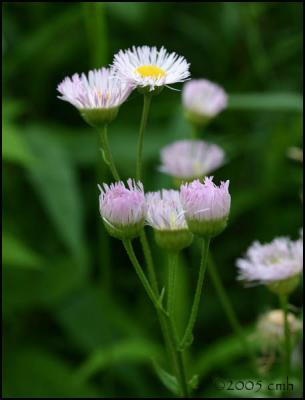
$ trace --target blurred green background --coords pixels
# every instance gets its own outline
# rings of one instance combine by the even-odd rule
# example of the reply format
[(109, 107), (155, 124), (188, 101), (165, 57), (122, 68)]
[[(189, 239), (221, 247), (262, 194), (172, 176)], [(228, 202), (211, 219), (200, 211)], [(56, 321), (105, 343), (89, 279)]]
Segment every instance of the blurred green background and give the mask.
[[(286, 156), (290, 146), (302, 146), (302, 3), (293, 2), (117, 3), (3, 2), (3, 63), (3, 215), (3, 396), (8, 397), (72, 397), (167, 396), (167, 392), (153, 372), (151, 357), (162, 360), (165, 356), (154, 311), (136, 277), (120, 242), (107, 236), (102, 225), (98, 209), (97, 169), (100, 178), (109, 183), (111, 179), (98, 150), (97, 134), (85, 124), (72, 106), (57, 99), (56, 86), (66, 76), (108, 64), (119, 49), (142, 44), (161, 46), (185, 56), (191, 64), (192, 77), (209, 79), (222, 85), (230, 95), (229, 107), (202, 133), (202, 137), (221, 145), (227, 153), (228, 163), (215, 173), (215, 179), (231, 180), (232, 210), (229, 227), (212, 245), (213, 254), (231, 300), (245, 329), (251, 332), (257, 318), (262, 312), (278, 306), (276, 298), (263, 287), (245, 289), (236, 279), (235, 261), (253, 240), (268, 241), (279, 235), (288, 235), (295, 239), (302, 224), (302, 206), (300, 195), (302, 184), (302, 165)], [(200, 374), (197, 396), (251, 396), (251, 393), (227, 393), (215, 389), (214, 378), (218, 376), (230, 379), (247, 378), (250, 374), (244, 354), (226, 319), (211, 282), (206, 279), (192, 351), (187, 360), (191, 371)], [(173, 140), (190, 137), (191, 131), (181, 114), (181, 93), (165, 89), (153, 102), (145, 143), (145, 166), (144, 183), (147, 191), (171, 186), (171, 180), (157, 171), (160, 148)], [(142, 102), (141, 96), (134, 91), (110, 127), (109, 138), (115, 161), (124, 179), (135, 174), (135, 149)], [(199, 262), (198, 250), (195, 245), (181, 254), (177, 314), (179, 326), (184, 323), (189, 308)], [(165, 274), (166, 256), (152, 243), (160, 277)], [(291, 301), (298, 309), (301, 305), (301, 288), (292, 295)], [(278, 376), (276, 368), (269, 372), (268, 379)], [(138, 256), (142, 259), (140, 247), (135, 241)]]

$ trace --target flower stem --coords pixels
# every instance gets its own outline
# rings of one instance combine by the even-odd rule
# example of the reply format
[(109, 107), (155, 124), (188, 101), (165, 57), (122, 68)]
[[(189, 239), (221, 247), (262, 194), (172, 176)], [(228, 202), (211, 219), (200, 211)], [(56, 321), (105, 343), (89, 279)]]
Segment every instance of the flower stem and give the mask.
[(158, 282), (153, 263), (153, 260), (148, 240), (144, 229), (141, 232), (140, 236), (140, 240), (142, 247), (147, 267), (147, 270), (150, 282), (155, 293), (158, 294), (159, 292), (159, 287)]
[(284, 355), (283, 370), (283, 374), (284, 382), (289, 379), (290, 371), (291, 352), (290, 335), (290, 329), (288, 319), (288, 296), (284, 294), (279, 296), (281, 306), (283, 311), (284, 317)]
[(144, 98), (142, 114), (138, 140), (137, 153), (136, 174), (136, 178), (137, 180), (141, 180), (142, 174), (142, 155), (143, 149), (144, 135), (147, 123), (150, 106), (151, 102), (151, 97), (153, 97), (149, 94), (144, 94)]
[[(110, 247), (110, 239), (108, 234), (103, 225), (101, 224), (99, 219), (97, 219), (98, 223), (97, 229), (98, 233), (97, 236), (98, 240), (97, 253), (100, 269), (101, 279), (101, 283), (105, 291), (109, 292), (111, 287), (112, 273), (110, 266), (111, 262)], [(101, 158), (99, 141), (99, 137), (96, 135), (97, 144), (97, 148), (96, 171), (96, 183), (104, 182), (108, 175), (108, 169), (103, 162)], [(96, 190), (96, 187), (93, 189)]]
[(230, 300), (225, 290), (218, 272), (217, 267), (212, 256), (211, 251), (209, 254), (209, 260), (208, 262), (210, 266), (208, 269), (208, 271), (217, 294), (230, 324), (232, 328), (240, 339), (245, 351), (248, 355), (251, 362), (254, 368), (256, 364), (254, 355), (252, 350), (248, 343), (247, 339), (237, 317)]
[(204, 278), (207, 267), (208, 261), (207, 263), (210, 242), (211, 238), (203, 239), (202, 246), (202, 253), (199, 271), (198, 280), (191, 312), (189, 319), (182, 341), (180, 342), (180, 346), (181, 350), (190, 345), (192, 341), (192, 337), (193, 330), (197, 317), (198, 311), (201, 295)]
[(105, 124), (103, 129), (100, 132), (100, 137), (102, 146), (103, 156), (105, 163), (108, 165), (115, 180), (120, 180), (120, 177), (116, 168), (110, 149), (108, 141), (107, 126), (107, 124)]
[(188, 396), (187, 382), (185, 376), (184, 366), (183, 362), (182, 355), (176, 348), (175, 332), (170, 320), (166, 312), (162, 309), (160, 304), (156, 296), (159, 294), (152, 290), (152, 289), (140, 265), (134, 252), (132, 244), (130, 240), (124, 240), (123, 243), (129, 257), (141, 282), (143, 285), (149, 297), (152, 301), (156, 309), (158, 317), (164, 337), (167, 350), (169, 354), (172, 359), (174, 365), (174, 369), (181, 388), (181, 392), (184, 398)]
[(162, 307), (155, 293), (152, 289), (149, 282), (146, 277), (140, 265), (134, 252), (134, 251), (131, 240), (123, 240), (123, 243), (127, 253), (134, 268), (136, 273), (138, 276), (147, 294), (153, 303), (156, 308), (157, 309), (162, 310)]
[(170, 318), (174, 321), (174, 301), (176, 289), (176, 276), (177, 262), (178, 254), (176, 253), (170, 253), (169, 255), (168, 276), (168, 283), (167, 304), (167, 310)]

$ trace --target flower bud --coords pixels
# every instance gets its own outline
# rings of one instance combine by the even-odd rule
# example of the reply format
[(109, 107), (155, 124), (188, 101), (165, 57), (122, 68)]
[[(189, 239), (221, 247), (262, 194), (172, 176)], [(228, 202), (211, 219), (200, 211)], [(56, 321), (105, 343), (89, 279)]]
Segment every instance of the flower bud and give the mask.
[(103, 184), (103, 188), (99, 187), (101, 192), (99, 200), (100, 208), (100, 213), (106, 228), (110, 235), (119, 239), (133, 239), (139, 235), (144, 226), (146, 214), (146, 204), (143, 186), (141, 182), (136, 183), (130, 179), (127, 181), (128, 187), (125, 186), (123, 182), (117, 182), (108, 186), (107, 184)]
[(193, 124), (197, 126), (204, 126), (213, 118), (221, 112), (227, 105), (227, 96), (223, 88), (205, 79), (200, 79), (196, 80), (191, 80), (183, 85), (182, 100), (186, 118)]
[(146, 196), (148, 209), (147, 210), (147, 223), (153, 227), (156, 243), (161, 247), (167, 250), (167, 251), (178, 252), (191, 244), (193, 237), (192, 233), (188, 229), (185, 219), (178, 191), (172, 190), (163, 190), (159, 192), (148, 193)]
[[(283, 310), (279, 309), (269, 311), (262, 315), (259, 319), (257, 325), (257, 331), (259, 339), (261, 340), (264, 347), (271, 347), (275, 348), (281, 346), (284, 340), (285, 333), (284, 328), (284, 315)], [(290, 333), (293, 338), (302, 330), (302, 325), (301, 321), (296, 318), (292, 313), (288, 313), (288, 321)]]
[(213, 178), (206, 177), (203, 184), (198, 180), (182, 185), (180, 191), (180, 198), (185, 214), (186, 221), (190, 231), (199, 236), (204, 237), (213, 237), (219, 234), (225, 229), (230, 211), (231, 197), (228, 190), (229, 185), (229, 181), (223, 182), (222, 181), (219, 187), (213, 183)]

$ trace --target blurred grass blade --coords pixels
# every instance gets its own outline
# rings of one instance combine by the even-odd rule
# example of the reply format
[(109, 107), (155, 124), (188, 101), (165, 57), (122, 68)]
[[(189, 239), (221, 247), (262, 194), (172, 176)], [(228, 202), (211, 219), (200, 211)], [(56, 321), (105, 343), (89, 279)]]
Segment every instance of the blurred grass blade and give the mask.
[[(199, 354), (197, 360), (194, 364), (194, 370), (201, 378), (210, 374), (213, 369), (217, 369), (220, 365), (223, 368), (225, 364), (233, 361), (244, 355), (244, 350), (240, 342), (240, 338), (234, 335), (232, 335), (210, 345), (208, 349)], [(256, 349), (258, 344), (254, 339), (249, 341), (249, 345)], [(247, 336), (253, 331), (253, 328), (244, 329)]]
[(25, 269), (41, 269), (45, 261), (36, 253), (32, 250), (25, 244), (21, 241), (9, 233), (4, 231), (2, 235), (2, 249), (3, 253), (2, 256), (2, 260), (3, 266), (7, 266), (20, 268)]
[(90, 68), (99, 68), (107, 64), (108, 54), (108, 47), (107, 32), (105, 15), (105, 4), (98, 2), (88, 2), (82, 4), (87, 34), (88, 40), (88, 47), (89, 47), (91, 63)]
[(81, 382), (85, 381), (98, 372), (108, 367), (110, 364), (126, 362), (133, 363), (146, 363), (150, 362), (152, 356), (158, 360), (161, 356), (161, 349), (156, 345), (154, 343), (142, 340), (127, 339), (122, 341), (95, 351), (83, 365), (79, 369), (76, 373), (75, 378), (76, 382)]
[(85, 261), (85, 256), (83, 232), (83, 211), (76, 176), (76, 172), (70, 159), (64, 149), (60, 141), (47, 131), (42, 132), (40, 127), (35, 128), (33, 125), (27, 135), (27, 139), (33, 153), (35, 154), (37, 161), (34, 168), (30, 168), (29, 178), (41, 199), (46, 211), (58, 233), (76, 260), (80, 262)]
[(4, 161), (16, 163), (25, 166), (30, 167), (35, 165), (35, 158), (23, 135), (14, 126), (10, 124), (6, 121), (3, 121), (2, 128), (2, 156)]
[(303, 99), (302, 95), (295, 93), (268, 93), (264, 94), (256, 93), (249, 94), (231, 94), (229, 97), (229, 109), (236, 110), (247, 110), (286, 111), (290, 111), (303, 112)]
[(61, 33), (63, 36), (68, 27), (76, 23), (80, 17), (80, 12), (78, 7), (74, 6), (64, 13), (55, 14), (55, 16), (50, 19), (38, 29), (34, 29), (30, 34), (22, 38), (22, 46), (19, 46), (17, 51), (13, 54), (14, 56), (10, 59), (9, 68), (5, 68), (5, 73), (11, 76), (16, 72), (16, 70), (21, 68), (23, 64), (30, 63), (38, 55), (45, 54), (45, 49), (53, 46), (52, 44)]

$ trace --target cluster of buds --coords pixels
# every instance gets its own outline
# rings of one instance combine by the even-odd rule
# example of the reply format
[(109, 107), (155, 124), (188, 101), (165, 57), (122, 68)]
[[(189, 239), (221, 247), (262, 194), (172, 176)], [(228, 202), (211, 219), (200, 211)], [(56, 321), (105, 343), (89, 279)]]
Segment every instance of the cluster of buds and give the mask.
[(157, 244), (170, 251), (179, 251), (190, 245), (194, 234), (203, 237), (213, 237), (219, 234), (226, 226), (229, 214), (231, 198), (228, 190), (229, 182), (222, 182), (219, 187), (214, 184), (212, 178), (206, 177), (203, 183), (198, 180), (181, 186), (180, 191), (172, 190), (165, 190), (144, 194), (143, 186), (141, 182), (136, 183), (129, 178), (127, 188), (122, 181), (109, 186), (105, 184), (100, 189), (100, 212), (106, 228), (111, 235), (120, 239), (131, 239), (139, 235), (144, 226), (145, 222), (153, 228)]

